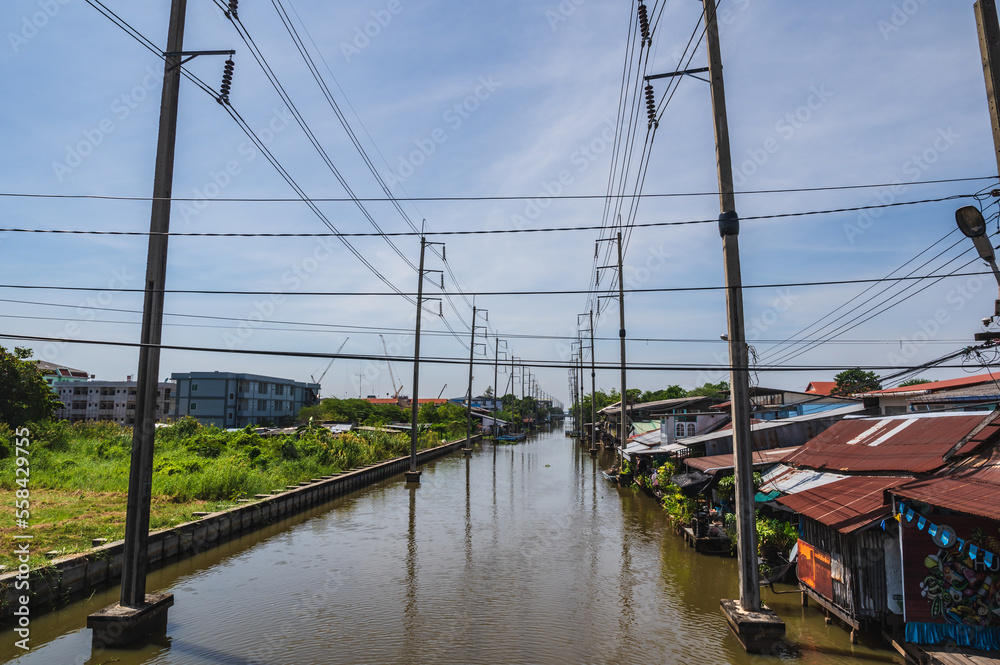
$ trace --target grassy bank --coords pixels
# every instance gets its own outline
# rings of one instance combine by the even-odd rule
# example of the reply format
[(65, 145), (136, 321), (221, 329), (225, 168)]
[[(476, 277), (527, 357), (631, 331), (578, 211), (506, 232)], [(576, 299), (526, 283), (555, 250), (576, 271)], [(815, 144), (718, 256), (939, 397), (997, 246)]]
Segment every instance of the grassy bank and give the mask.
[[(323, 428), (305, 427), (293, 435), (264, 438), (249, 430), (227, 432), (186, 419), (174, 425), (157, 430), (150, 529), (164, 528), (190, 520), (192, 511), (215, 511), (235, 504), (235, 499), (266, 493), (299, 482), (404, 455), (409, 452), (409, 435), (372, 431), (352, 432), (336, 437)], [(8, 544), (15, 533), (32, 534), (32, 566), (44, 563), (43, 553), (52, 549), (68, 553), (89, 550), (93, 538), (119, 539), (123, 537), (132, 430), (109, 422), (85, 423), (46, 422), (30, 425), (30, 517), (27, 531), (15, 526), (16, 469), (13, 433), (0, 424), (0, 505), (10, 507), (0, 511), (0, 538)], [(0, 566), (17, 567), (9, 547), (0, 551)], [(427, 433), (420, 440), (421, 449), (439, 444), (436, 434)]]

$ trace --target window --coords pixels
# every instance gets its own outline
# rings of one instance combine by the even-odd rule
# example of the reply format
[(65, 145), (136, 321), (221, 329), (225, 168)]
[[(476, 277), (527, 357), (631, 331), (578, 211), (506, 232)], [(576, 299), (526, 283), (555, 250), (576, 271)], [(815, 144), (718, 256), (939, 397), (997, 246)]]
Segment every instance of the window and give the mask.
[(687, 436), (691, 437), (696, 435), (696, 423), (689, 422), (687, 425)]
[(190, 402), (189, 407), (189, 411), (196, 411), (197, 409), (197, 403), (195, 402)]
[(233, 419), (233, 412), (228, 412), (227, 415), (227, 421), (231, 422)]
[(685, 423), (681, 422), (677, 422), (675, 425), (675, 437), (681, 438), (685, 436)]
[(230, 401), (234, 400), (234, 393), (230, 392), (229, 395), (229, 399)]
[(263, 399), (258, 399), (257, 402), (257, 410), (260, 411), (266, 411), (267, 409), (267, 400)]
[(197, 383), (192, 383), (191, 386), (191, 392), (197, 392), (199, 387)]

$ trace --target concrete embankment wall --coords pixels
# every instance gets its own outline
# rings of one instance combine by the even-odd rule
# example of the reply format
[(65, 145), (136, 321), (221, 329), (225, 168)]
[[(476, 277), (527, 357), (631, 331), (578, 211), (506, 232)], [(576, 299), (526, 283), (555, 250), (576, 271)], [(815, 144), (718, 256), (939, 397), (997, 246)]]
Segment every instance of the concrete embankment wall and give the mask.
[[(355, 491), (398, 475), (409, 469), (410, 457), (406, 456), (359, 468), (273, 495), (170, 528), (150, 533), (148, 545), (149, 570), (204, 552), (231, 539), (248, 533)], [(31, 571), (28, 576), (31, 600), (32, 616), (72, 597), (120, 582), (124, 556), (124, 540), (98, 546), (85, 553), (54, 559), (49, 566)], [(9, 619), (20, 605), (16, 600), (26, 592), (15, 588), (18, 572), (0, 574), (0, 621)], [(451, 453), (466, 444), (463, 439), (418, 452), (418, 465), (422, 465)]]

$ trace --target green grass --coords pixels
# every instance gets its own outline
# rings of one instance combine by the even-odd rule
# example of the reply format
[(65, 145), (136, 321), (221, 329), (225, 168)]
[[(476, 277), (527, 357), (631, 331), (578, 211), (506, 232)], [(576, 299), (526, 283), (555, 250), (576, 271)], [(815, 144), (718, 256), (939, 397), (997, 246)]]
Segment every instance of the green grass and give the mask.
[[(228, 432), (212, 427), (203, 427), (190, 418), (156, 431), (151, 531), (190, 521), (192, 511), (211, 512), (235, 505), (236, 499), (265, 493), (307, 480), (408, 454), (409, 435), (363, 431), (334, 436), (326, 429), (307, 427), (292, 435), (264, 439), (251, 430)], [(0, 538), (10, 544), (14, 535), (31, 533), (32, 567), (45, 564), (44, 552), (54, 550), (67, 554), (89, 550), (93, 537), (115, 540), (123, 538), (132, 431), (109, 422), (87, 423), (46, 422), (29, 425), (30, 517), (27, 531), (15, 525), (15, 505), (17, 489), (15, 438), (10, 429), (0, 423), (0, 507)], [(18, 564), (9, 547), (0, 552), (0, 564), (12, 569)], [(440, 444), (437, 436), (432, 433), (421, 436), (420, 449)]]

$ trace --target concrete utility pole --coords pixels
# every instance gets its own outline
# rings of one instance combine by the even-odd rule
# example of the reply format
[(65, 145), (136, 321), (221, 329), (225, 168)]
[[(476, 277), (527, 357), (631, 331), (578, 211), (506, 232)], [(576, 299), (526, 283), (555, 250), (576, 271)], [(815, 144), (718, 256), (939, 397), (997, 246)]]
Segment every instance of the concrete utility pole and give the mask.
[(580, 355), (578, 359), (578, 380), (577, 380), (579, 399), (578, 403), (579, 425), (577, 429), (580, 434), (580, 444), (584, 441), (583, 436), (585, 427), (583, 409), (584, 386), (583, 377), (583, 359), (584, 341), (580, 337)]
[(993, 135), (995, 156), (1000, 174), (1000, 108), (998, 108), (998, 94), (1000, 94), (1000, 27), (997, 14), (995, 0), (977, 0), (974, 4), (974, 9), (977, 25), (988, 101)]
[(626, 344), (625, 311), (623, 284), (623, 255), (621, 230), (617, 234), (617, 247), (620, 326), (619, 334), (620, 338), (621, 376), (621, 418), (620, 437), (621, 457), (624, 462), (624, 452), (627, 445), (627, 417), (628, 419), (626, 380)]
[(620, 230), (614, 238), (599, 239), (598, 242), (614, 240), (617, 242), (617, 266), (599, 266), (600, 269), (616, 267), (618, 272), (618, 278), (620, 326), (619, 332), (620, 342), (620, 365), (621, 401), (620, 405), (619, 454), (620, 461), (624, 461), (624, 452), (627, 440), (627, 398), (626, 375), (626, 336), (623, 279), (623, 258), (622, 235)]
[(592, 381), (591, 404), (591, 438), (590, 453), (592, 457), (596, 457), (598, 450), (596, 444), (596, 383), (595, 360), (594, 333), (593, 310), (589, 310), (589, 322), (591, 342), (591, 377)]
[(88, 616), (88, 627), (93, 628), (93, 643), (108, 646), (125, 645), (166, 624), (167, 610), (173, 603), (173, 594), (146, 594), (147, 557), (159, 368), (175, 144), (181, 71), (178, 52), (182, 51), (187, 0), (172, 0), (169, 22), (166, 55), (164, 66), (148, 252), (137, 384), (137, 396), (130, 465), (120, 603)]
[(473, 393), (473, 367), (475, 343), (475, 336), (477, 308), (473, 304), (470, 340), (470, 350), (469, 371), (468, 390), (467, 413), (467, 437), (465, 445), (462, 450), (466, 452), (471, 452), (471, 424), (472, 416), (471, 412)]
[(750, 423), (749, 367), (747, 346), (745, 339), (741, 276), (738, 239), (739, 221), (736, 210), (722, 65), (715, 0), (703, 0), (716, 145), (721, 214), (719, 223), (725, 268), (729, 348), (731, 371), (731, 406), (732, 412), (737, 530), (738, 534), (739, 602), (723, 599), (721, 603), (730, 625), (747, 650), (754, 651), (765, 649), (785, 633), (784, 623), (775, 615), (761, 606), (758, 571), (754, 489), (752, 475), (752, 443)]
[(424, 261), (427, 242), (425, 237), (421, 235), (421, 242), (418, 272), (418, 287), (416, 307), (416, 315), (413, 372), (413, 395), (411, 403), (411, 429), (410, 468), (405, 474), (406, 483), (420, 483), (421, 472), (417, 467), (418, 421), (419, 399), (420, 330), (421, 326), (422, 296), (424, 276)]
[(496, 413), (497, 413), (497, 402), (499, 389), (497, 384), (498, 378), (499, 344), (499, 337), (497, 336), (495, 340), (495, 351), (494, 376), (492, 402), (492, 407), (491, 411), (493, 420), (491, 430), (494, 437), (498, 436), (498, 429)]

